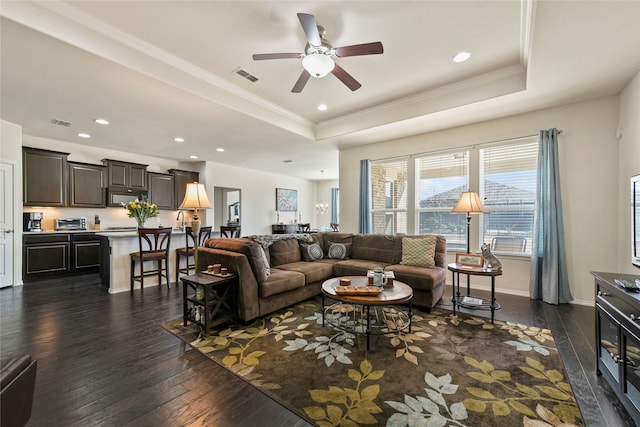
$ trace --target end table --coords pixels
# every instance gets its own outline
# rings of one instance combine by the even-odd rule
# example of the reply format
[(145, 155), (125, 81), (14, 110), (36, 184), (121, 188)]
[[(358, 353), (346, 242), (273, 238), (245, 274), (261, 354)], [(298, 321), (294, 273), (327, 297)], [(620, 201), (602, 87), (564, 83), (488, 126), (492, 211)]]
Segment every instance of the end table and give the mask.
[[(451, 300), (453, 307), (453, 314), (456, 315), (456, 306), (475, 309), (484, 309), (489, 308), (491, 311), (491, 323), (494, 323), (494, 313), (496, 309), (500, 309), (500, 304), (496, 303), (495, 296), (495, 277), (503, 274), (501, 270), (482, 268), (484, 267), (474, 267), (462, 265), (455, 263), (448, 264), (448, 270), (452, 271), (452, 283), (453, 287)], [(468, 277), (472, 275), (481, 276), (491, 276), (491, 298), (489, 299), (471, 296), (469, 286), (467, 286), (467, 296), (460, 296), (460, 274), (463, 273)], [(478, 300), (480, 302), (474, 304), (469, 302), (465, 303), (465, 298)]]
[[(213, 327), (235, 319), (237, 311), (236, 301), (237, 275), (230, 275), (223, 277), (200, 273), (187, 276), (181, 278), (183, 285), (183, 318), (186, 327), (188, 320), (201, 326), (207, 336)], [(196, 312), (200, 313), (196, 317)]]

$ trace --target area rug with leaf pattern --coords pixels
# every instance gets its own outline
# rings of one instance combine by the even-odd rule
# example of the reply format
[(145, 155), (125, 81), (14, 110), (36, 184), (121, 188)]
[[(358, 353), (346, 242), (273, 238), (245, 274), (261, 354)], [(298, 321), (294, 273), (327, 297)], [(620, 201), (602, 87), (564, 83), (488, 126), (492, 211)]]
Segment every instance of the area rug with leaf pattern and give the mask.
[(366, 338), (323, 325), (320, 297), (293, 306), (245, 325), (229, 323), (205, 337), (194, 323), (184, 327), (180, 318), (161, 325), (167, 330), (310, 422), (319, 426), (388, 425), (393, 426), (567, 426), (583, 424), (580, 412), (552, 336), (549, 330), (496, 320), (494, 324), (484, 318), (435, 310), (428, 314), (414, 309), (411, 332), (371, 336), (371, 349), (366, 352)]

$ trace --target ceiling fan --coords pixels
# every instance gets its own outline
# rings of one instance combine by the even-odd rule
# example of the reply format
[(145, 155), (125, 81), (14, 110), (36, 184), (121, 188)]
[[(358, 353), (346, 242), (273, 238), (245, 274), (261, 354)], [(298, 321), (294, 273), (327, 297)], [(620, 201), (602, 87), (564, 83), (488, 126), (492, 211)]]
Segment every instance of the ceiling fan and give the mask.
[(321, 78), (331, 73), (335, 76), (351, 90), (354, 91), (360, 88), (361, 84), (339, 65), (335, 63), (334, 58), (378, 54), (383, 54), (383, 46), (381, 42), (374, 42), (335, 48), (324, 38), (325, 29), (318, 25), (313, 15), (302, 13), (298, 13), (297, 15), (305, 33), (308, 42), (303, 53), (285, 53), (253, 54), (253, 60), (287, 59), (302, 59), (303, 71), (292, 89), (292, 93), (300, 93), (312, 75), (317, 78)]

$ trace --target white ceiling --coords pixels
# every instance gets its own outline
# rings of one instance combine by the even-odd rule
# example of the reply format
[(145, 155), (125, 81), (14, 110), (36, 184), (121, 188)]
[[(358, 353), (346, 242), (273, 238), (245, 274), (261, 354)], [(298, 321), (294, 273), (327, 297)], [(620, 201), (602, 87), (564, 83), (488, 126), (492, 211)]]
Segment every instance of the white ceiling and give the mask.
[[(25, 134), (187, 161), (192, 154), (204, 160), (310, 179), (337, 178), (338, 149), (489, 119), (620, 92), (640, 68), (640, 1), (332, 1), (301, 2), (293, 1), (90, 1), (36, 2), (3, 0), (0, 4), (1, 68), (1, 118), (22, 125)], [(299, 95), (290, 92), (302, 70), (300, 59), (252, 61), (253, 53), (303, 52), (306, 39), (296, 14), (300, 12), (313, 14), (334, 47), (378, 41), (384, 45), (384, 54), (341, 58), (335, 61), (363, 85), (353, 93), (331, 74), (323, 79), (312, 78)], [(472, 52), (471, 60), (456, 65), (450, 59), (461, 50)], [(235, 74), (238, 67), (259, 78), (255, 84)], [(52, 118), (72, 122), (70, 128), (51, 124)], [(97, 116), (111, 120), (108, 127), (92, 123)], [(325, 113), (315, 109), (320, 102), (329, 105)], [(78, 132), (91, 133), (91, 139), (79, 139)], [(186, 139), (182, 144), (172, 142), (177, 135)]]

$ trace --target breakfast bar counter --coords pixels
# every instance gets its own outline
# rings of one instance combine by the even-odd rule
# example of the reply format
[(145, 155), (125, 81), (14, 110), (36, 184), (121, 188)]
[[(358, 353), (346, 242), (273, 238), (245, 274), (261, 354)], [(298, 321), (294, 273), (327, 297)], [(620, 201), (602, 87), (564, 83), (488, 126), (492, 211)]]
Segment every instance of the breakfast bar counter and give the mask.
[[(107, 289), (109, 293), (114, 293), (130, 291), (130, 254), (139, 250), (138, 232), (131, 230), (132, 231), (109, 231), (97, 232), (96, 235), (100, 237), (100, 274), (103, 287)], [(176, 228), (172, 233), (169, 251), (170, 253), (169, 266), (171, 279), (175, 277), (175, 260), (176, 258), (175, 249), (186, 247), (185, 231)], [(158, 286), (157, 277), (151, 276), (145, 279), (145, 287), (152, 286)]]

